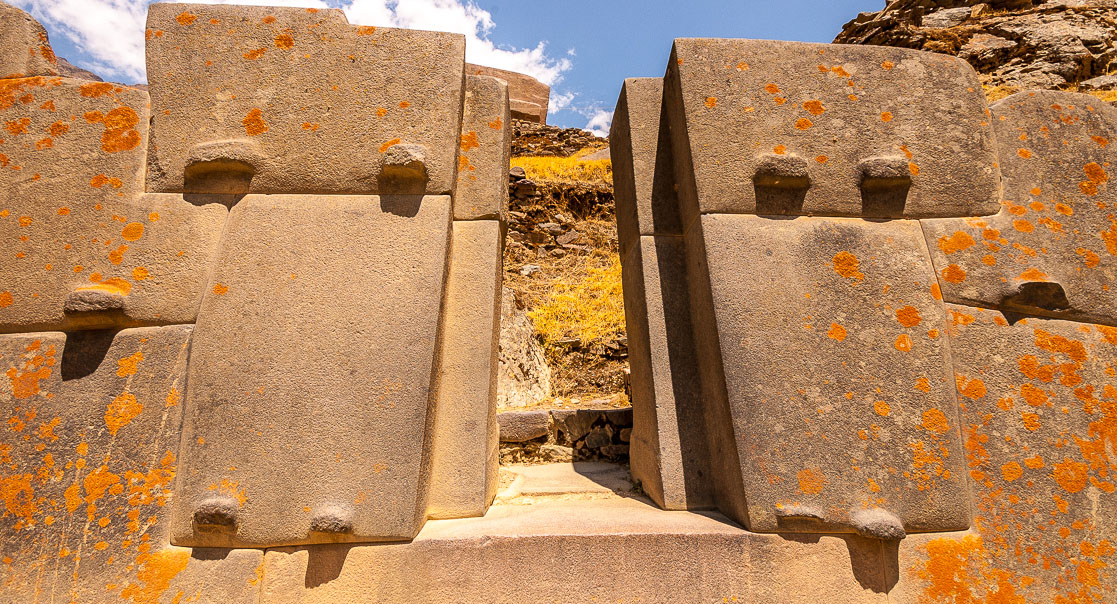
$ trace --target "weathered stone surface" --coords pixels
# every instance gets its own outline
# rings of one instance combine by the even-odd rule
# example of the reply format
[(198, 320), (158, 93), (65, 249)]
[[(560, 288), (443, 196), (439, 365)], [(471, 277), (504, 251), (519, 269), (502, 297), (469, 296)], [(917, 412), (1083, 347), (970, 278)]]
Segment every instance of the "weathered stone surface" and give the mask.
[(0, 442), (0, 512), (1, 602), (80, 601), (169, 601), (178, 593), (202, 593), (206, 599), (254, 603), (257, 589), (248, 582), (262, 558), (262, 552), (222, 552), (209, 561), (205, 553), (168, 546), (166, 505), (173, 497), (172, 484), (179, 465), (177, 457), (190, 325), (72, 333), (50, 332), (0, 336), (0, 363), (7, 378), (0, 382), (0, 404), (6, 424)]
[[(981, 88), (973, 69), (959, 59), (901, 49), (746, 40), (678, 39), (665, 78), (665, 111), (669, 113), (683, 224), (689, 224), (695, 214), (717, 212), (771, 214), (894, 217), (969, 216), (996, 212), (999, 181), (993, 137)], [(884, 157), (908, 166), (907, 179), (881, 179), (860, 170), (861, 163)]]
[(1108, 183), (1114, 154), (1110, 144), (1117, 143), (1117, 109), (1086, 95), (1046, 91), (1035, 91), (1014, 95), (994, 105), (993, 112), (1004, 182), (1004, 199), (1000, 213), (984, 218), (927, 220), (922, 222), (946, 301), (1023, 313), (1117, 325), (1117, 291), (1110, 288), (1117, 277), (1117, 228), (1112, 207), (1117, 200), (1114, 187)]
[[(18, 78), (36, 76), (50, 76), (58, 74), (58, 60), (51, 47), (46, 31), (41, 24), (27, 13), (13, 6), (0, 2), (0, 78)], [(0, 100), (0, 108), (4, 104)], [(1, 82), (0, 89), (5, 85)]]
[(542, 347), (534, 335), (534, 327), (523, 309), (518, 306), (514, 292), (509, 288), (503, 287), (502, 292), (497, 401), (498, 407), (523, 407), (550, 396), (550, 369), (546, 361)]
[[(179, 195), (142, 195), (142, 176), (148, 124), (147, 93), (113, 84), (58, 78), (38, 77), (0, 81), (0, 120), (9, 126), (0, 143), (0, 236), (13, 250), (0, 258), (0, 332), (132, 326), (192, 322), (227, 211), (221, 204), (195, 205)], [(117, 299), (115, 306), (98, 312), (95, 305), (78, 304), (98, 292)]]
[(640, 601), (657, 602), (695, 601), (784, 602), (794, 601), (883, 602), (896, 578), (880, 542), (851, 535), (808, 538), (752, 534), (739, 529), (719, 515), (661, 511), (638, 499), (612, 499), (604, 501), (565, 501), (494, 507), (485, 518), (430, 522), (411, 544), (343, 545), (269, 550), (265, 556), (263, 602), (390, 602), (413, 601), (464, 602), (532, 602), (559, 599), (564, 602)]
[(556, 430), (562, 435), (565, 440), (571, 444), (587, 435), (595, 422), (601, 418), (601, 409), (556, 409), (551, 411)]
[(536, 410), (534, 411), (513, 411), (500, 413), (497, 417), (501, 442), (523, 442), (545, 436), (549, 433), (551, 421), (549, 412), (545, 410)]
[(674, 190), (673, 162), (665, 115), (661, 115), (663, 78), (631, 78), (624, 81), (611, 126), (609, 155), (612, 159), (614, 190), (616, 205), (618, 237), (622, 256), (644, 235), (682, 235), (682, 229), (680, 222), (677, 196)]
[(511, 132), (508, 105), (508, 86), (493, 77), (467, 76), (456, 190), (454, 194), (454, 220), (494, 219), (506, 223), (508, 218), (508, 191), (507, 174), (511, 149)]
[(684, 247), (681, 237), (643, 236), (623, 258), (622, 271), (629, 352), (633, 425), (630, 457), (633, 476), (656, 503), (666, 509), (696, 509), (713, 503), (706, 480), (709, 476), (705, 426), (701, 403), (701, 389), (691, 328)]
[(437, 406), (431, 448), (430, 498), (428, 515), (434, 519), (483, 515), (496, 491), (498, 463), (498, 430), (496, 416), (496, 397), (502, 265), (502, 227), (496, 220), (454, 221), (451, 254), (443, 307), (440, 366), (437, 375)]
[[(426, 513), (427, 447), (437, 332), (450, 235), (449, 197), (248, 195), (233, 207), (201, 307), (191, 353), (181, 465), (172, 526), (173, 541), (179, 545), (260, 546), (329, 540), (409, 539), (417, 532)], [(213, 496), (236, 503), (235, 532), (194, 530), (196, 506)], [(309, 532), (314, 518), (336, 507), (349, 511), (353, 532), (328, 538)], [(369, 253), (356, 252), (375, 244)]]
[[(898, 518), (906, 532), (960, 530), (968, 527), (967, 491), (948, 351), (943, 332), (944, 312), (918, 222), (912, 221), (871, 222), (854, 219), (811, 218), (777, 219), (745, 215), (706, 215), (688, 234), (687, 247), (698, 259), (690, 264), (691, 288), (708, 286), (703, 312), (696, 313), (700, 361), (710, 442), (712, 479), (719, 508), (754, 531), (858, 531), (851, 517), (864, 508), (881, 508)], [(780, 512), (790, 506), (817, 510), (806, 518)]]
[[(147, 171), (147, 190), (160, 192), (345, 193), (450, 193), (456, 176), (464, 76), (464, 37), (454, 34), (349, 25), (340, 10), (170, 4), (155, 4), (149, 8), (147, 52), (154, 138)], [(382, 177), (381, 158), (395, 144), (425, 147), (425, 181), (404, 184)], [(222, 144), (221, 160), (206, 159), (207, 145)]]
[(973, 531), (964, 534), (912, 536), (898, 549), (903, 573), (893, 593), (902, 601), (946, 601), (1109, 602), (1117, 592), (1113, 542), (1117, 505), (1114, 483), (1117, 455), (1114, 449), (1117, 406), (1112, 374), (1117, 357), (1117, 330), (1111, 327), (1028, 317), (1010, 325), (1008, 316), (995, 311), (948, 304), (952, 316), (951, 341), (959, 396), (963, 404), (963, 427), (967, 463), (974, 493)]
[(507, 82), (512, 115), (512, 118), (542, 124), (546, 124), (549, 102), (550, 87), (532, 77), (525, 74), (494, 68), (466, 63), (466, 74), (493, 77)]

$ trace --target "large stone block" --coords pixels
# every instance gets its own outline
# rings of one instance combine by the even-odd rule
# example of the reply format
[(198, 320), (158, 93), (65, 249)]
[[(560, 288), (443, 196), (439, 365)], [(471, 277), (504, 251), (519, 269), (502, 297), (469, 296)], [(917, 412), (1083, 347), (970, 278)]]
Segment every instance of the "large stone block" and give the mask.
[(1117, 108), (1086, 95), (1037, 90), (1008, 97), (992, 107), (1004, 181), (1004, 199), (1000, 213), (984, 218), (926, 220), (923, 224), (946, 301), (1016, 312), (1116, 325), (1117, 289), (1110, 289), (1117, 277), (1117, 220), (1112, 213), (1117, 194), (1108, 181), (1115, 155), (1110, 144), (1117, 144)]
[(965, 62), (954, 57), (895, 48), (749, 40), (677, 39), (665, 75), (665, 110), (669, 115), (684, 224), (696, 213), (738, 213), (883, 217), (971, 216), (994, 213), (998, 207), (999, 178), (994, 141), (985, 100), (975, 71)]
[[(13, 6), (0, 2), (0, 79), (58, 75), (58, 61), (50, 45), (46, 31), (41, 24), (27, 13)], [(2, 95), (4, 83), (0, 83), (0, 95)]]
[[(188, 348), (192, 325), (106, 331), (54, 332), (0, 336), (0, 366), (7, 378), (0, 381), (0, 410), (5, 421), (0, 444), (0, 602), (103, 601), (170, 602), (176, 595), (204, 593), (208, 601), (255, 602), (254, 569), (262, 560), (261, 552), (203, 552), (169, 547), (166, 506), (173, 499)], [(219, 584), (209, 580), (210, 575), (223, 578)]]
[(429, 517), (450, 518), (483, 515), (496, 492), (499, 456), (496, 399), (503, 241), (501, 224), (497, 220), (454, 221), (452, 249), (446, 286), (442, 325), (440, 367), (437, 374), (437, 410), (432, 437)]
[(219, 204), (198, 205), (180, 195), (143, 195), (142, 179), (148, 124), (147, 92), (113, 84), (60, 78), (34, 77), (0, 82), (0, 121), (8, 126), (0, 142), (0, 236), (11, 250), (0, 257), (0, 332), (115, 327), (193, 322), (227, 210)]
[(713, 504), (709, 483), (708, 452), (699, 376), (690, 319), (685, 249), (681, 237), (659, 236), (641, 236), (621, 262), (629, 352), (633, 422), (630, 450), (631, 472), (646, 493), (663, 509), (694, 509), (708, 507)]
[(662, 78), (632, 78), (625, 80), (615, 110), (610, 132), (610, 154), (612, 161), (618, 235), (622, 256), (644, 235), (682, 235), (677, 196), (674, 187), (673, 161), (665, 114), (661, 114), (663, 83)]
[(565, 501), (494, 507), (484, 518), (430, 521), (411, 544), (337, 545), (271, 549), (265, 554), (263, 603), (402, 602), (585, 602), (884, 602), (895, 579), (894, 563), (879, 542), (853, 535), (791, 536), (747, 533), (720, 515), (661, 511), (640, 499)]
[(151, 90), (154, 139), (148, 162), (148, 191), (212, 193), (381, 193), (446, 194), (452, 191), (456, 175), (464, 79), (464, 37), (456, 34), (349, 25), (341, 10), (173, 4), (153, 4), (148, 13), (147, 67)]
[(901, 601), (1112, 602), (1117, 594), (1114, 541), (1117, 500), (1114, 472), (1117, 468), (1117, 393), (1112, 378), (1117, 359), (1117, 328), (1030, 317), (1011, 323), (1012, 317), (995, 311), (948, 304), (953, 319), (950, 338), (958, 391), (962, 405), (966, 462), (974, 494), (973, 531), (961, 535), (920, 536), (901, 546), (899, 553), (905, 571), (894, 593)]
[(181, 465), (171, 537), (177, 545), (262, 546), (329, 541), (404, 539), (413, 538), (425, 516), (433, 382), (440, 309), (450, 240), (450, 198), (442, 196), (353, 196), (247, 195), (232, 209), (201, 307), (191, 351)]
[(493, 219), (508, 222), (508, 169), (511, 151), (511, 132), (507, 84), (495, 78), (482, 76), (467, 76), (464, 103), (457, 186), (454, 195), (454, 220)]
[(511, 114), (512, 119), (524, 120), (542, 124), (546, 123), (549, 104), (550, 87), (536, 79), (528, 75), (511, 71), (466, 63), (466, 74), (494, 77), (505, 81), (508, 85)]
[(919, 224), (915, 221), (874, 222), (839, 218), (769, 218), (747, 215), (705, 215), (687, 234), (690, 288), (708, 288), (692, 297), (692, 304), (704, 305), (693, 313), (698, 343), (710, 442), (712, 479), (719, 508), (754, 531), (852, 531), (889, 540), (906, 532), (960, 530), (969, 527), (968, 496), (942, 304)]

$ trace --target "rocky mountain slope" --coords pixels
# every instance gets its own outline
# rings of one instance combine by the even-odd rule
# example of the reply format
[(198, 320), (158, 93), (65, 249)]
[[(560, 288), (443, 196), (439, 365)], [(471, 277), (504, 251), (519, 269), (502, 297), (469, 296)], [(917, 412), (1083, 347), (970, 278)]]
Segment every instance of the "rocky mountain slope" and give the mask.
[(1067, 89), (1091, 93), (1111, 102), (1117, 101), (1117, 0), (892, 0), (881, 11), (862, 13), (845, 25), (834, 41), (838, 43), (883, 45), (910, 48), (955, 55), (969, 62), (985, 79), (986, 90), (995, 98), (1024, 88)]

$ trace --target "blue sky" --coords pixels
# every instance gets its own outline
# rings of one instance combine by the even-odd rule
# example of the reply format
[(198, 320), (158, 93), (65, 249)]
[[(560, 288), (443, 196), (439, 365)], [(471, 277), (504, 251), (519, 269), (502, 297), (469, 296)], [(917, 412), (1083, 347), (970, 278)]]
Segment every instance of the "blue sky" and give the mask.
[[(552, 109), (548, 122), (563, 126), (606, 130), (624, 77), (661, 76), (664, 70), (673, 37), (735, 37), (830, 42), (844, 24), (859, 12), (881, 10), (885, 0), (738, 0), (734, 2), (646, 0), (642, 2), (595, 0), (320, 0), (202, 0), (207, 2), (343, 8), (351, 23), (453, 31), (467, 35), (467, 61), (528, 73), (552, 85)], [(108, 79), (128, 83), (143, 82), (143, 25), (149, 0), (5, 0), (30, 11), (46, 26), (56, 53)]]

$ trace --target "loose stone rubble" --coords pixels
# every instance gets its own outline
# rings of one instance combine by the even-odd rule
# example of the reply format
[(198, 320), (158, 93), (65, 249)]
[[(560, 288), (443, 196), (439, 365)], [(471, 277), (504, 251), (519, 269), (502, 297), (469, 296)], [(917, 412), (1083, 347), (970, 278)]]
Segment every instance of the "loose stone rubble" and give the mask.
[[(506, 84), (466, 72), (462, 35), (349, 25), (339, 10), (153, 3), (148, 14), (150, 91), (57, 75), (43, 28), (22, 12), (0, 3), (0, 232), (8, 243), (0, 267), (0, 602), (422, 602), (559, 601), (1105, 602), (1114, 600), (1117, 504), (1117, 332), (1109, 290), (1117, 254), (1116, 199), (1109, 184), (1117, 112), (1088, 96), (1026, 91), (986, 108), (974, 70), (961, 59), (904, 49), (739, 40), (676, 40), (665, 77), (625, 80), (611, 133), (634, 408), (496, 413), (511, 114)], [(553, 459), (631, 457), (632, 486), (617, 465), (527, 466), (501, 472), (497, 457), (530, 448)]]

